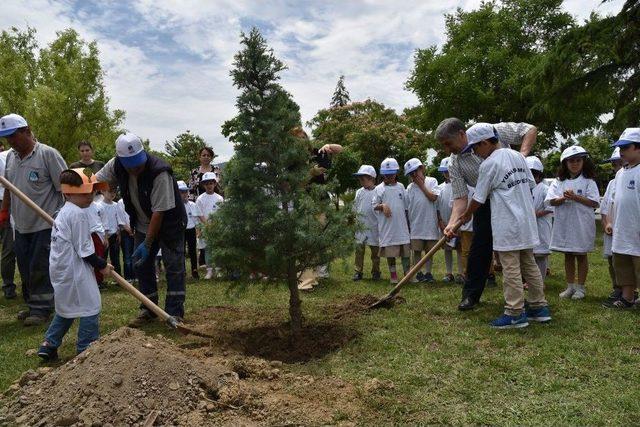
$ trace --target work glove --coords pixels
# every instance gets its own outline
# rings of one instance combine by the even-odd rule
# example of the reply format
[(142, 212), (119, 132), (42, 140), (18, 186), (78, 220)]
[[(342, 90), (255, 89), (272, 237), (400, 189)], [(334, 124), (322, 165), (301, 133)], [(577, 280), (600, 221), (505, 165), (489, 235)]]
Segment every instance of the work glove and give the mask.
[(134, 262), (134, 266), (137, 268), (141, 266), (145, 262), (149, 256), (149, 249), (144, 242), (140, 243), (133, 253), (132, 258)]

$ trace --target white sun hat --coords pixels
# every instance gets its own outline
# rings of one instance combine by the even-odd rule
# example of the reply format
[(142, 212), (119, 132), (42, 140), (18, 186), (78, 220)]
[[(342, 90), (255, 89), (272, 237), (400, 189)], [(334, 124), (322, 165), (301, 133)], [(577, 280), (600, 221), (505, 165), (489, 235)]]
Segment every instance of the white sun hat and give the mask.
[(584, 157), (588, 156), (588, 152), (582, 147), (577, 145), (573, 145), (565, 149), (562, 153), (560, 158), (561, 162), (565, 160), (566, 159), (573, 157)]

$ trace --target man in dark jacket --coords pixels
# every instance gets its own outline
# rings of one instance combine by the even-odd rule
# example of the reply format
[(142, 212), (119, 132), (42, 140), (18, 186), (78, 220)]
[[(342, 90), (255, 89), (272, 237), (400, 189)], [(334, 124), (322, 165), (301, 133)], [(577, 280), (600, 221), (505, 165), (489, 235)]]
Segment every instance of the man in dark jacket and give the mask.
[[(133, 256), (136, 276), (139, 280), (140, 291), (154, 302), (158, 303), (158, 293), (154, 262), (157, 253), (160, 248), (166, 273), (167, 291), (165, 309), (169, 315), (181, 318), (184, 316), (185, 278), (184, 232), (187, 220), (186, 212), (171, 168), (165, 161), (146, 152), (139, 137), (129, 132), (119, 136), (116, 142), (116, 157), (112, 158), (97, 174), (97, 180), (119, 185), (126, 211), (129, 215), (131, 228), (135, 230), (135, 249)], [(142, 305), (138, 315), (129, 325), (135, 327), (152, 320), (156, 316)]]

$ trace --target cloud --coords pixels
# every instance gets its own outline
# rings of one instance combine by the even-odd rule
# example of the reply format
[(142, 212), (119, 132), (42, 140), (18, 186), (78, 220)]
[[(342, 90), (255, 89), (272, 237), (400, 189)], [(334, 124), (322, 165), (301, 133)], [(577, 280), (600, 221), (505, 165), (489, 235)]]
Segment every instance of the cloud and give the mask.
[[(0, 24), (1, 28), (33, 26), (37, 29), (39, 42), (44, 45), (54, 39), (56, 31), (72, 26), (87, 40), (97, 40), (105, 75), (105, 85), (111, 100), (111, 107), (126, 110), (126, 129), (150, 139), (154, 148), (162, 148), (165, 141), (188, 129), (204, 137), (224, 161), (232, 155), (232, 145), (219, 134), (222, 123), (234, 115), (236, 91), (229, 75), (235, 52), (239, 49), (239, 34), (255, 25), (259, 27), (278, 56), (287, 64), (289, 69), (282, 74), (282, 83), (300, 105), (304, 121), (311, 119), (317, 110), (327, 106), (339, 75), (344, 74), (353, 100), (373, 98), (399, 111), (416, 103), (414, 95), (404, 90), (404, 84), (412, 67), (414, 49), (442, 43), (446, 37), (443, 14), (454, 12), (457, 7), (469, 10), (479, 7), (480, 0), (433, 2), (414, 0), (399, 2), (368, 0), (345, 2), (334, 0), (319, 2), (309, 0), (259, 2), (243, 0), (137, 0), (129, 2), (22, 0), (4, 0)], [(601, 5), (599, 0), (566, 0), (564, 8), (582, 20), (594, 9), (601, 14), (616, 13), (624, 2), (616, 0)]]

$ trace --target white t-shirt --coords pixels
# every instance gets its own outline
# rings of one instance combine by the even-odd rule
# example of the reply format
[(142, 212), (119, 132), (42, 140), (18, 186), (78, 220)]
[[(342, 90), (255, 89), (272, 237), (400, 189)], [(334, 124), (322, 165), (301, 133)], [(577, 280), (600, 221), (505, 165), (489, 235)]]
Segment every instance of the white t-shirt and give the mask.
[[(553, 221), (553, 213), (536, 218), (539, 241), (539, 245), (534, 248), (533, 252), (537, 255), (543, 255), (550, 254), (550, 246)], [(553, 212), (553, 207), (550, 206), (546, 200), (546, 196), (548, 192), (548, 186), (541, 180), (532, 191), (534, 211), (548, 211)]]
[(83, 209), (67, 201), (57, 216), (52, 230), (49, 260), (49, 269), (50, 279), (54, 290), (55, 312), (65, 318), (75, 318), (91, 316), (98, 314), (101, 308), (101, 299), (93, 269), (83, 258), (91, 255), (95, 252), (90, 233), (89, 220), (87, 216), (88, 209)]
[(511, 251), (535, 248), (539, 243), (536, 220), (531, 191), (535, 186), (535, 182), (523, 156), (512, 149), (505, 148), (496, 150), (480, 164), (479, 175), (473, 199), (480, 203), (485, 203), (486, 199), (490, 196), (492, 235), (493, 233), (493, 248), (497, 251)]
[(93, 202), (86, 208), (84, 208), (89, 222), (90, 233), (97, 233), (103, 241), (105, 237), (105, 229), (102, 223), (99, 213), (99, 208), (97, 202)]
[(129, 216), (126, 212), (123, 199), (121, 199), (116, 203), (117, 207), (117, 211), (118, 225), (121, 226), (130, 226), (130, 218)]
[[(613, 227), (615, 216), (615, 210), (613, 204), (614, 199), (615, 195), (615, 178), (610, 180), (608, 184), (605, 192), (601, 202), (600, 211), (602, 215), (607, 215), (609, 221)], [(612, 256), (612, 235), (607, 235), (609, 234), (603, 232), (603, 256), (608, 257)]]
[(107, 204), (103, 199), (103, 201), (96, 203), (96, 208), (106, 234), (111, 235), (115, 234), (118, 230), (118, 207), (117, 203), (112, 202)]
[(631, 256), (640, 257), (640, 164), (630, 168), (623, 168), (618, 171), (616, 175), (615, 194), (614, 202), (615, 210), (615, 219), (613, 228), (612, 253), (631, 255)]
[[(586, 253), (594, 250), (596, 227), (594, 209), (572, 200), (566, 200), (563, 204), (554, 207), (554, 222), (550, 248), (554, 251), (573, 253)], [(572, 190), (577, 194), (599, 203), (599, 192), (595, 181), (580, 175), (574, 179), (554, 180), (549, 188), (546, 199), (547, 202), (562, 197), (566, 190)]]
[(354, 211), (357, 215), (359, 220), (365, 228), (364, 230), (356, 232), (355, 238), (357, 243), (360, 244), (364, 243), (370, 246), (379, 246), (378, 223), (378, 218), (372, 207), (372, 201), (375, 195), (375, 188), (369, 189), (362, 187), (356, 191), (353, 208)]
[[(438, 227), (437, 216), (437, 202), (431, 202), (417, 185), (412, 182), (407, 188), (406, 193), (406, 197), (408, 209), (408, 215), (410, 227), (410, 238), (418, 240), (438, 240), (440, 237), (440, 231)], [(431, 177), (425, 177), (425, 188), (439, 196), (438, 184), (436, 179)]]
[(216, 193), (211, 194), (203, 193), (196, 199), (196, 204), (200, 211), (202, 216), (204, 216), (206, 220), (209, 216), (209, 215), (217, 211), (220, 204), (224, 201), (223, 197)]
[(384, 182), (376, 186), (372, 200), (372, 209), (376, 206), (383, 203), (389, 206), (391, 213), (391, 217), (387, 218), (381, 211), (375, 211), (378, 219), (378, 228), (380, 244), (381, 247), (410, 244), (410, 237), (408, 225), (406, 218), (406, 211), (408, 208), (405, 195), (405, 186), (401, 183), (397, 183), (393, 185), (385, 185)]
[(185, 208), (187, 215), (187, 224), (186, 229), (191, 229), (195, 228), (200, 221), (199, 217), (203, 215), (202, 214), (199, 208), (194, 201), (186, 201), (185, 204)]

